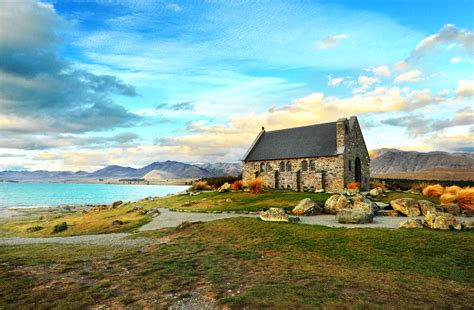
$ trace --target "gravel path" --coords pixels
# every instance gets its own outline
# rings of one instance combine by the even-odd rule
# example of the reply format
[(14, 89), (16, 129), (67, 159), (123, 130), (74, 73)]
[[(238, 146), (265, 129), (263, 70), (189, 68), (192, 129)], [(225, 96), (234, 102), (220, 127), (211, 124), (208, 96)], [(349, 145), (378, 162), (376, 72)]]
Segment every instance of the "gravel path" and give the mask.
[(149, 223), (139, 228), (140, 231), (155, 230), (168, 227), (174, 227), (178, 226), (181, 222), (185, 221), (192, 222), (206, 222), (221, 219), (240, 217), (258, 217), (258, 215), (237, 214), (215, 213), (202, 213), (180, 212), (175, 212), (168, 209), (159, 208), (160, 215), (156, 217)]

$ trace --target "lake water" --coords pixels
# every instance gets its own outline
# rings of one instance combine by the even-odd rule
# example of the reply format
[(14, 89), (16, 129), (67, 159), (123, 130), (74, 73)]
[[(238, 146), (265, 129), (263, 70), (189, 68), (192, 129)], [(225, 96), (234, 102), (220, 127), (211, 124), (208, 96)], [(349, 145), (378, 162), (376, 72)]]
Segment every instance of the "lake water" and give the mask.
[(188, 186), (140, 185), (98, 184), (79, 184), (47, 183), (0, 183), (0, 208), (5, 207), (26, 207), (47, 206), (85, 204), (109, 204), (116, 200), (129, 201), (134, 201), (151, 196), (163, 196), (185, 190)]

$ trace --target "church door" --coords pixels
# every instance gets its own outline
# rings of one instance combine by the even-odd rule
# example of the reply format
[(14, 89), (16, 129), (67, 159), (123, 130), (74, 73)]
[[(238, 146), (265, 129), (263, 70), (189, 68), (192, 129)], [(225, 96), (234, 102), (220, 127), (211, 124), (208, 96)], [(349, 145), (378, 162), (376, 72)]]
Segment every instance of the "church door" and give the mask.
[(357, 157), (355, 161), (355, 167), (354, 172), (355, 170), (355, 181), (359, 183), (361, 183), (362, 178), (361, 177), (361, 163), (359, 157)]

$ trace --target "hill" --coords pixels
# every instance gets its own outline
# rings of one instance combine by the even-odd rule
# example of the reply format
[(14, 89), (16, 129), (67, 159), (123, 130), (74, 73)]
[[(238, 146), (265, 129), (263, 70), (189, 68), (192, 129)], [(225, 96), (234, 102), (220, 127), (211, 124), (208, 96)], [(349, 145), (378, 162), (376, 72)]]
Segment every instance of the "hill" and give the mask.
[(370, 152), (371, 160), (371, 177), (381, 178), (427, 179), (448, 180), (474, 180), (474, 153), (427, 152), (405, 151), (394, 149), (378, 149)]

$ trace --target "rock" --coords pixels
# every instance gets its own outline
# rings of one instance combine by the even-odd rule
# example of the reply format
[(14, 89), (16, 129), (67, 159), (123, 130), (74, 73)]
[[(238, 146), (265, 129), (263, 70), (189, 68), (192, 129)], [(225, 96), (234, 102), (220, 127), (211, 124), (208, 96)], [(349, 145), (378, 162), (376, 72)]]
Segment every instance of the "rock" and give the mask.
[(290, 220), (288, 216), (282, 208), (270, 208), (270, 209), (260, 214), (260, 219), (264, 221), (287, 222)]
[(230, 198), (228, 198), (224, 201), (227, 203), (230, 203), (234, 201)]
[(338, 223), (359, 224), (372, 223), (374, 215), (370, 212), (363, 211), (346, 208), (343, 208), (336, 216), (336, 220)]
[(370, 204), (363, 202), (357, 202), (350, 208), (353, 210), (363, 211), (371, 213), (375, 213), (373, 212), (375, 211)]
[(421, 195), (421, 194), (420, 190), (411, 189), (407, 191), (404, 192), (411, 194), (417, 195)]
[(195, 192), (190, 192), (189, 195), (191, 196), (195, 196), (201, 194), (201, 192), (199, 191), (193, 191)]
[(226, 182), (226, 183), (223, 184), (218, 190), (219, 193), (228, 192), (231, 188), (231, 184), (230, 184)]
[(394, 216), (394, 217), (402, 215), (397, 211), (395, 210), (379, 210), (376, 212), (378, 216)]
[(190, 201), (186, 201), (180, 206), (184, 207), (193, 205), (192, 204), (192, 202)]
[(376, 197), (382, 194), (383, 193), (383, 189), (381, 187), (377, 187), (369, 191), (369, 195), (373, 197)]
[(390, 203), (393, 209), (399, 211), (403, 214), (410, 217), (415, 217), (420, 215), (420, 209), (419, 209), (417, 201), (411, 198), (401, 198), (391, 201), (391, 203)]
[(418, 203), (420, 209), (422, 214), (425, 215), (427, 215), (430, 211), (431, 213), (436, 212), (442, 212), (442, 209), (441, 209), (435, 204), (427, 200), (419, 200)]
[(382, 210), (389, 206), (390, 205), (382, 202), (374, 202), (378, 209), (381, 210)]
[(298, 217), (289, 217), (289, 223), (298, 223), (300, 222), (300, 218)]
[(113, 222), (112, 220), (112, 225), (115, 226), (123, 225), (123, 221), (119, 220), (114, 220)]
[(474, 217), (474, 210), (462, 210), (462, 216), (469, 217)]
[(454, 215), (447, 213), (442, 213), (439, 212), (435, 213), (430, 213), (425, 216), (424, 221), (424, 225), (432, 229), (448, 230), (452, 228), (459, 230), (461, 229), (461, 224), (459, 224), (454, 216)]
[(423, 228), (422, 220), (414, 218), (411, 218), (405, 221), (400, 223), (399, 228)]
[(357, 193), (357, 194), (349, 198), (349, 199), (352, 203), (353, 204), (357, 203), (358, 202), (364, 202), (365, 198), (361, 194)]
[(466, 220), (465, 222), (464, 220), (463, 227), (466, 229), (474, 229), (474, 220)]
[(123, 204), (123, 202), (119, 200), (120, 201), (116, 201), (112, 203), (112, 208), (115, 208)]
[(319, 190), (315, 190), (314, 193), (321, 193), (326, 192), (322, 189), (317, 189)]
[(448, 203), (446, 204), (442, 204), (441, 207), (444, 211), (445, 212), (449, 213), (455, 216), (459, 216), (461, 214), (461, 210), (457, 203)]
[(323, 209), (315, 202), (309, 198), (304, 198), (306, 199), (301, 200), (292, 211), (292, 213), (296, 215), (303, 216), (320, 215), (323, 211)]
[(190, 222), (186, 221), (182, 221), (176, 228), (176, 230), (181, 230), (186, 228), (192, 225)]
[(336, 214), (340, 211), (345, 208), (349, 205), (349, 202), (345, 196), (339, 194), (335, 194), (330, 197), (330, 198), (326, 200), (324, 208), (327, 213), (332, 214)]

